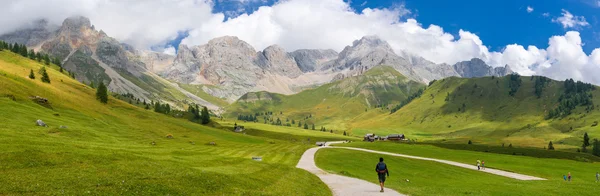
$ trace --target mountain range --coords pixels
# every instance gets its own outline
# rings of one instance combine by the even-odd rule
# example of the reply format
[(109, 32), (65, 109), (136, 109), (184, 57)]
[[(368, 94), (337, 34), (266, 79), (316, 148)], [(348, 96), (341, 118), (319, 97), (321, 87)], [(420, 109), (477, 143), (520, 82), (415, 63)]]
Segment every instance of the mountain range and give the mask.
[(139, 98), (147, 100), (160, 100), (184, 107), (186, 103), (193, 102), (209, 106), (213, 109), (220, 108), (195, 93), (189, 92), (178, 86), (181, 84), (198, 86), (205, 93), (231, 103), (249, 92), (264, 91), (288, 95), (348, 77), (360, 75), (377, 66), (388, 65), (410, 80), (422, 83), (453, 76), (462, 77), (502, 76), (513, 73), (509, 66), (495, 68), (476, 58), (451, 65), (434, 63), (419, 56), (402, 51), (394, 51), (388, 43), (376, 36), (365, 36), (346, 47), (340, 52), (328, 49), (302, 49), (289, 52), (277, 45), (270, 46), (261, 51), (256, 51), (249, 43), (232, 36), (214, 38), (204, 45), (194, 46), (179, 45), (177, 55), (173, 56), (157, 52), (137, 49), (127, 44), (121, 43), (101, 30), (96, 30), (89, 19), (80, 16), (67, 18), (60, 26), (54, 26), (43, 20), (37, 21), (31, 26), (8, 34), (0, 35), (0, 39), (7, 42), (24, 44), (31, 48), (45, 52), (61, 59), (65, 69), (75, 73), (78, 80), (87, 83), (106, 83), (111, 91), (119, 93), (130, 93)]

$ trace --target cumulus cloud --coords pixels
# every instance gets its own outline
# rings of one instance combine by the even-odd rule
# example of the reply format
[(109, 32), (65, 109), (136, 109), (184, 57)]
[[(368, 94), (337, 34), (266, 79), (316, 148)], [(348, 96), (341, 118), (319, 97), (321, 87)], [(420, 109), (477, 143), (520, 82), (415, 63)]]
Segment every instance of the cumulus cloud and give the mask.
[(166, 54), (174, 56), (176, 55), (176, 50), (173, 46), (169, 46), (163, 50), (163, 53)]
[(216, 17), (211, 13), (212, 7), (211, 2), (196, 0), (173, 0), (131, 1), (107, 0), (47, 0), (43, 1), (33, 0), (4, 0), (3, 5), (3, 10), (0, 14), (0, 34), (8, 32), (23, 27), (31, 21), (44, 18), (55, 24), (61, 24), (65, 18), (75, 15), (82, 15), (88, 17), (97, 29), (101, 29), (111, 36), (135, 46), (144, 48), (163, 43), (176, 37), (179, 31), (195, 28), (198, 23)]
[(541, 16), (548, 17), (551, 15), (547, 12), (546, 12), (542, 14), (543, 15)]
[(534, 11), (534, 8), (530, 6), (527, 6), (526, 10), (529, 14), (530, 13)]
[(551, 21), (553, 22), (561, 24), (565, 29), (570, 28), (578, 28), (586, 26), (590, 25), (589, 24), (586, 20), (584, 16), (576, 16), (572, 14), (568, 11), (564, 9), (562, 9), (562, 16), (554, 19)]
[[(344, 0), (293, 0), (281, 1), (272, 6), (261, 7), (251, 14), (243, 14), (225, 21), (223, 13), (212, 13), (212, 1), (190, 0), (119, 1), (115, 0), (50, 0), (46, 1), (26, 0), (13, 0), (5, 4), (5, 11), (0, 13), (0, 34), (22, 27), (26, 21), (43, 18), (59, 23), (69, 15), (83, 15), (89, 17), (97, 29), (103, 29), (107, 34), (132, 45), (143, 48), (164, 44), (178, 36), (178, 32), (189, 32), (189, 36), (182, 40), (183, 44), (192, 45), (206, 44), (210, 39), (227, 35), (236, 36), (254, 46), (257, 50), (261, 50), (272, 44), (277, 44), (289, 51), (300, 49), (333, 49), (339, 52), (346, 46), (366, 35), (377, 35), (388, 42), (397, 53), (402, 52), (418, 55), (433, 62), (451, 64), (473, 58), (480, 58), (492, 66), (501, 66), (508, 65), (517, 72), (523, 75), (545, 75), (557, 79), (573, 78), (600, 84), (600, 63), (600, 49), (596, 49), (588, 56), (581, 48), (583, 44), (578, 32), (570, 31), (565, 34), (550, 37), (548, 49), (516, 44), (507, 45), (500, 51), (490, 51), (477, 35), (466, 30), (459, 30), (457, 37), (436, 25), (423, 26), (415, 19), (409, 17), (411, 12), (402, 5), (384, 9), (367, 8), (360, 10), (353, 10)], [(563, 9), (563, 16), (555, 19), (567, 29), (589, 25), (583, 16), (575, 16)], [(157, 49), (157, 51), (174, 54), (176, 48)], [(17, 14), (25, 12), (31, 14)]]

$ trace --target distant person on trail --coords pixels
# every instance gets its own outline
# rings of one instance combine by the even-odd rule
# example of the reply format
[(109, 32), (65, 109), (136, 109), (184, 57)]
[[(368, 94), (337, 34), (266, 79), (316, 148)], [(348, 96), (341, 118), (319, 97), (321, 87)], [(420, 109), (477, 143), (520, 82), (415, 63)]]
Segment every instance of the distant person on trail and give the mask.
[(482, 160), (481, 165), (482, 170), (485, 170), (485, 161), (483, 161)]
[(481, 161), (479, 160), (477, 160), (477, 167), (479, 171), (481, 168), (480, 169), (481, 165)]
[(379, 162), (376, 166), (376, 172), (378, 173), (378, 177), (380, 184), (381, 189), (380, 192), (384, 192), (384, 185), (386, 178), (386, 174), (388, 178), (389, 176), (389, 172), (387, 166), (383, 161), (383, 158), (381, 157), (379, 158)]
[(571, 173), (569, 172), (567, 177), (569, 182), (570, 182), (572, 177), (571, 178)]
[(563, 175), (564, 181), (567, 181), (567, 176), (565, 175)]
[(598, 171), (596, 174), (596, 182), (600, 182), (600, 174)]

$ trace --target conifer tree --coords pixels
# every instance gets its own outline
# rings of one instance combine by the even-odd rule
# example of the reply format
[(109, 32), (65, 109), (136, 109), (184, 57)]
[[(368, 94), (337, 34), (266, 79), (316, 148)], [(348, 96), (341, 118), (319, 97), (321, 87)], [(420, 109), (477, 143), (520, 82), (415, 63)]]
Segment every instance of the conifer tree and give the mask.
[(554, 150), (553, 144), (551, 140), (548, 145), (548, 150)]
[(97, 100), (98, 100), (102, 103), (107, 103), (108, 99), (108, 92), (107, 87), (102, 83), (104, 82), (100, 82), (100, 83), (97, 89), (96, 96)]
[(40, 70), (42, 76), (41, 78), (42, 82), (49, 83), (50, 83), (50, 79), (45, 67), (42, 67)]
[(201, 112), (201, 116), (202, 122), (200, 123), (204, 124), (208, 124), (210, 121), (210, 117), (209, 112), (206, 106), (204, 106)]
[(599, 139), (594, 139), (593, 144), (592, 154), (596, 156), (600, 156), (600, 141), (597, 140)]
[(35, 79), (35, 76), (33, 71), (31, 68), (29, 76), (30, 79)]

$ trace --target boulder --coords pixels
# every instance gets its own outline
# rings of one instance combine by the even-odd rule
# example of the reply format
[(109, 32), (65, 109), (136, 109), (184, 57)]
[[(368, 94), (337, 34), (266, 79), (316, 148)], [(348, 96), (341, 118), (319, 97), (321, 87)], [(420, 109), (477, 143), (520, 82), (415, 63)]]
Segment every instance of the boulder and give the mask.
[(67, 129), (69, 127), (62, 125), (58, 128), (63, 129)]
[(38, 119), (37, 121), (36, 119), (36, 125), (38, 126), (47, 127), (47, 126), (42, 120)]

